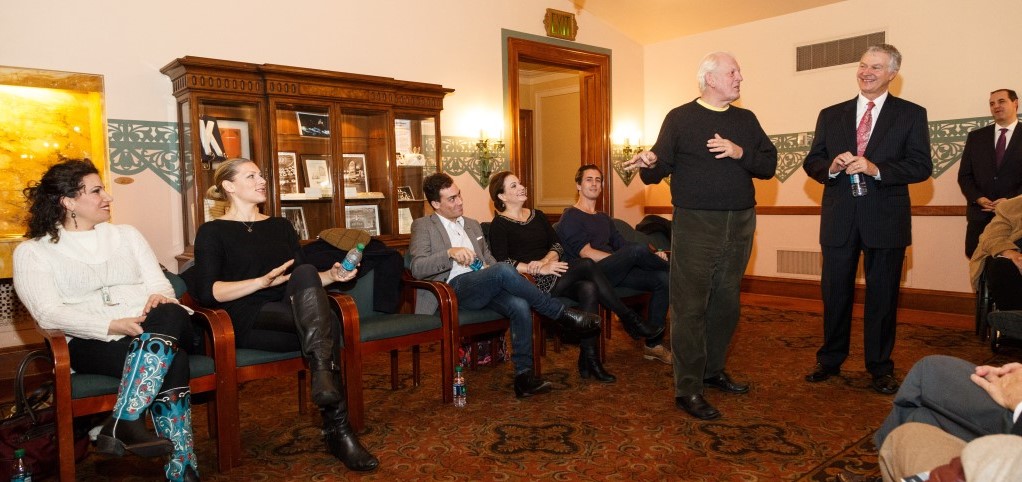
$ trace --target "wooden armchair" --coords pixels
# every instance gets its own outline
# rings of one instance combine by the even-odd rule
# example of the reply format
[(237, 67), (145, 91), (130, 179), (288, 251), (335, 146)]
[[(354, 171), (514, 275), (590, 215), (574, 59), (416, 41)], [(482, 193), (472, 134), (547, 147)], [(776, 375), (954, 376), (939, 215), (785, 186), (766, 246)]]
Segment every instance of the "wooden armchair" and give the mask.
[[(77, 417), (111, 411), (115, 403), (120, 379), (101, 375), (72, 373), (67, 343), (63, 330), (43, 329), (36, 324), (36, 330), (44, 339), (54, 359), (53, 375), (55, 384), (54, 399), (56, 414), (56, 427), (59, 456), (59, 476), (61, 481), (69, 482), (76, 480), (74, 448), (73, 419)], [(211, 392), (212, 396), (207, 405), (209, 435), (216, 437), (218, 470), (222, 473), (229, 470), (238, 463), (238, 458), (232, 446), (237, 438), (236, 410), (232, 418), (230, 414), (224, 415), (223, 408), (236, 405), (233, 393), (220, 389), (230, 382), (229, 347), (233, 350), (233, 335), (228, 345), (225, 340), (230, 336), (214, 324), (202, 323), (208, 343), (207, 351), (214, 356), (189, 355), (189, 362), (191, 373), (190, 388), (193, 394)]]
[[(413, 385), (418, 386), (420, 382), (419, 345), (440, 341), (441, 369), (440, 398), (443, 403), (451, 401), (453, 380), (452, 347), (449, 335), (452, 321), (449, 309), (436, 314), (382, 313), (374, 310), (374, 286), (375, 272), (371, 271), (359, 278), (349, 291), (331, 292), (331, 299), (337, 305), (343, 327), (344, 346), (342, 350), (350, 422), (355, 431), (361, 431), (365, 426), (365, 406), (363, 394), (363, 360), (369, 354), (389, 351), (391, 355), (391, 389), (398, 389), (397, 363), (398, 349), (411, 347), (412, 353)], [(434, 294), (442, 307), (449, 306), (451, 296), (447, 287), (442, 283), (416, 280), (406, 273), (402, 280), (402, 297), (413, 304), (417, 289), (424, 289)]]
[[(510, 320), (502, 315), (490, 309), (471, 310), (460, 308), (457, 298), (452, 289), (446, 282), (433, 281), (436, 285), (442, 287), (449, 302), (440, 304), (438, 310), (439, 316), (450, 319), (449, 344), (452, 348), (449, 355), (450, 363), (445, 373), (449, 378), (445, 382), (444, 403), (453, 402), (453, 368), (457, 363), (456, 359), (458, 355), (456, 347), (460, 346), (460, 342), (465, 339), (470, 339), (486, 334), (498, 334), (508, 330), (510, 326)], [(534, 317), (532, 333), (533, 345), (533, 367), (534, 373), (539, 373), (541, 369), (541, 354), (542, 332), (539, 319)], [(405, 253), (405, 279), (414, 279), (410, 271), (411, 254)]]
[(229, 374), (217, 380), (219, 392), (225, 394), (225, 403), (218, 404), (218, 417), (224, 420), (222, 424), (230, 435), (229, 448), (234, 465), (241, 465), (242, 455), (240, 433), (239, 389), (241, 384), (248, 381), (292, 374), (297, 374), (298, 384), (298, 406), (300, 411), (305, 406), (306, 394), (305, 376), (307, 367), (300, 351), (280, 352), (236, 348), (232, 320), (225, 310), (200, 307), (192, 296), (185, 294), (181, 299), (182, 304), (191, 308), (221, 333), (220, 338), (213, 344), (218, 347), (223, 346), (223, 358), (218, 360)]

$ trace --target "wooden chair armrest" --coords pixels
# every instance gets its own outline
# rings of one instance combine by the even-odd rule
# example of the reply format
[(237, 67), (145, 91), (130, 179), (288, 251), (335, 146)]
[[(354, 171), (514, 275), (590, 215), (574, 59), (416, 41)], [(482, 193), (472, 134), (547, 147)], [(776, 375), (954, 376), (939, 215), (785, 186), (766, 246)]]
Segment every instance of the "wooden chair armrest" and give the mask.
[(40, 334), (43, 338), (51, 352), (54, 363), (54, 374), (57, 379), (57, 385), (60, 387), (61, 378), (66, 378), (66, 384), (63, 388), (70, 390), (70, 357), (65, 333), (59, 329), (47, 329), (40, 327), (36, 322), (35, 326), (36, 332)]
[(409, 270), (405, 269), (402, 279), (402, 289), (411, 299), (414, 308), (415, 291), (421, 289), (429, 292), (437, 298), (441, 313), (450, 313), (457, 310), (457, 300), (452, 288), (446, 283), (441, 281), (421, 280), (412, 277)]

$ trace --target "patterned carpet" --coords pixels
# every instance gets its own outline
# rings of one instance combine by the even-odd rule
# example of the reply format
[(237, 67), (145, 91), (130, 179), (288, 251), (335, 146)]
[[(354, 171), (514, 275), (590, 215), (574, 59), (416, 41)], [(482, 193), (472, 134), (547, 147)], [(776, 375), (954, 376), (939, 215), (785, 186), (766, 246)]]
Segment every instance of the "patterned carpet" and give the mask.
[[(618, 383), (607, 385), (579, 380), (575, 367), (577, 348), (566, 345), (560, 353), (549, 352), (543, 361), (545, 377), (556, 385), (554, 393), (519, 401), (511, 393), (511, 364), (488, 365), (467, 373), (470, 403), (463, 409), (439, 404), (437, 346), (423, 347), (423, 385), (411, 388), (409, 354), (402, 352), (403, 388), (390, 391), (388, 357), (382, 354), (367, 361), (367, 426), (362, 439), (381, 460), (381, 469), (365, 476), (354, 475), (322, 450), (317, 415), (311, 407), (298, 414), (296, 407), (296, 381), (292, 377), (251, 382), (242, 389), (244, 465), (222, 475), (215, 471), (213, 442), (205, 435), (205, 410), (195, 410), (198, 451), (205, 480), (338, 480), (362, 478), (369, 480), (536, 480), (832, 481), (852, 475), (879, 476), (872, 436), (889, 409), (891, 398), (872, 392), (862, 361), (861, 320), (853, 333), (852, 352), (841, 376), (813, 386), (801, 380), (813, 364), (823, 324), (819, 314), (747, 306), (730, 354), (729, 370), (734, 377), (754, 384), (749, 395), (729, 395), (710, 390), (707, 397), (725, 414), (720, 420), (699, 422), (674, 408), (671, 367), (641, 358), (641, 345), (627, 338), (618, 325), (608, 348), (608, 369), (618, 377)], [(895, 358), (899, 380), (917, 358), (936, 353), (958, 356), (974, 362), (1003, 362), (1019, 356), (1017, 349), (995, 358), (971, 332), (906, 324), (900, 325)], [(81, 480), (157, 480), (163, 475), (156, 461), (128, 457), (120, 460), (93, 454), (78, 467)]]

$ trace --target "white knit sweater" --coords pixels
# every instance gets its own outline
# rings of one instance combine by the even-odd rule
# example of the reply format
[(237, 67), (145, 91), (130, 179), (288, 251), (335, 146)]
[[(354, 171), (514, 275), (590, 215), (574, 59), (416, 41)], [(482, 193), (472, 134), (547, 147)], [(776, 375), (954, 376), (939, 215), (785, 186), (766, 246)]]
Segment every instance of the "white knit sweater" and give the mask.
[[(96, 252), (92, 252), (62, 230), (59, 243), (53, 244), (49, 235), (20, 243), (15, 250), (13, 258), (13, 282), (18, 296), (40, 327), (47, 329), (62, 329), (68, 337), (111, 341), (125, 336), (108, 334), (110, 322), (115, 319), (139, 316), (149, 296), (157, 293), (174, 299), (174, 290), (162, 271), (154, 254), (142, 235), (132, 226), (102, 223), (95, 226), (98, 241)], [(110, 307), (104, 303), (101, 290), (104, 285), (109, 287), (111, 300), (119, 304)]]

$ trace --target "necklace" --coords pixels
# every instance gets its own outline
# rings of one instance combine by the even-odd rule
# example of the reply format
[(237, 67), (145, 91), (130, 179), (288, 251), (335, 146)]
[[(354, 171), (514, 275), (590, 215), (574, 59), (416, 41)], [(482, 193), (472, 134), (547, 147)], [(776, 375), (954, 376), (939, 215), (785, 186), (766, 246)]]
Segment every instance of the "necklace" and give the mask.
[[(110, 292), (110, 288), (107, 283), (107, 276), (100, 275), (99, 271), (90, 264), (85, 264), (90, 268), (100, 281), (102, 286), (100, 290), (102, 299), (106, 306), (115, 306), (120, 304), (113, 301), (112, 296)], [(105, 261), (104, 266), (106, 275), (109, 275), (109, 263)]]
[(255, 221), (250, 222), (250, 223), (243, 221), (238, 220), (247, 228), (247, 232), (251, 233), (252, 231), (253, 233), (253, 228)]

